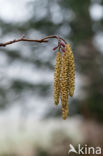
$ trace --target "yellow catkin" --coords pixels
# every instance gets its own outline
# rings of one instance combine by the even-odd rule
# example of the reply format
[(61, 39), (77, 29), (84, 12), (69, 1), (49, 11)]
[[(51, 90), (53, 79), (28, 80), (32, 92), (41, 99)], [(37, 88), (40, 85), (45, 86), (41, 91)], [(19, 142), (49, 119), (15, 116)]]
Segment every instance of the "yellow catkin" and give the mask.
[(62, 115), (63, 119), (66, 119), (68, 112), (68, 58), (66, 54), (67, 53), (63, 53), (62, 61), (61, 74), (61, 96), (62, 110)]
[(74, 92), (75, 84), (75, 70), (74, 57), (72, 51), (72, 50), (69, 44), (66, 44), (66, 51), (63, 53), (63, 57), (60, 52), (57, 52), (56, 63), (54, 77), (54, 101), (56, 105), (59, 103), (59, 96), (61, 96), (62, 112), (62, 118), (65, 120), (67, 118), (68, 112), (68, 101), (69, 95), (72, 96), (73, 96)]
[(65, 120), (67, 118), (68, 112), (68, 104), (64, 105), (66, 106), (62, 106), (62, 118)]
[(69, 77), (68, 81), (69, 95), (72, 96), (73, 96), (75, 87), (75, 66), (73, 53), (71, 48), (69, 44), (66, 44), (66, 52), (68, 56), (68, 60), (69, 58), (68, 63), (68, 77)]
[(56, 58), (56, 62), (54, 76), (54, 102), (57, 106), (59, 104), (59, 100), (60, 88), (60, 80), (61, 66), (61, 62), (62, 56), (60, 52), (57, 52)]

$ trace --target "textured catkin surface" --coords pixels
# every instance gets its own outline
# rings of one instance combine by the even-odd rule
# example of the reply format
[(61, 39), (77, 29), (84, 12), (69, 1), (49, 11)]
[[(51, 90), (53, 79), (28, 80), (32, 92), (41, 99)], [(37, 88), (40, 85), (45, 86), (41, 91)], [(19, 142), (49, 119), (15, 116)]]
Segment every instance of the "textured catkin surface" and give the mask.
[(62, 106), (62, 118), (65, 120), (67, 118), (68, 114), (68, 103), (64, 106)]
[(66, 119), (68, 115), (68, 106), (69, 108), (68, 104), (68, 100), (69, 96), (73, 96), (74, 92), (75, 84), (75, 70), (74, 57), (72, 51), (72, 50), (69, 44), (66, 44), (65, 46), (65, 50), (62, 55), (60, 52), (57, 52), (56, 58), (56, 62), (54, 76), (54, 101), (57, 106), (59, 103), (59, 97), (61, 98), (62, 110), (62, 118), (65, 120)]
[(60, 80), (61, 84), (61, 96), (62, 110), (62, 115), (63, 119), (66, 119), (68, 106), (68, 58), (66, 54), (67, 53), (63, 53), (62, 61), (61, 74), (61, 82)]
[(61, 75), (61, 101), (62, 105), (64, 105), (65, 106), (68, 100), (68, 91), (67, 87), (68, 81), (67, 82), (68, 78), (68, 72), (67, 59), (66, 53), (64, 53), (62, 58), (62, 62)]
[(54, 102), (57, 106), (59, 104), (59, 100), (60, 90), (60, 80), (61, 66), (62, 56), (60, 52), (57, 52), (56, 58), (56, 62), (54, 76)]
[(68, 77), (68, 83), (69, 95), (72, 96), (73, 96), (75, 87), (75, 68), (74, 57), (72, 51), (72, 50), (69, 44), (66, 44), (66, 52), (68, 56), (69, 60), (68, 61), (68, 75), (69, 79)]

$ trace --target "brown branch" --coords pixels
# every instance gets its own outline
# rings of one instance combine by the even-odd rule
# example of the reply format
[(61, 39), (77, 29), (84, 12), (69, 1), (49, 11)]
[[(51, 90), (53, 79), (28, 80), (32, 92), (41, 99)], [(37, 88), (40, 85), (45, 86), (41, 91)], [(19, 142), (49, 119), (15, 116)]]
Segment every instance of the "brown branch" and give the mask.
[(62, 37), (54, 35), (50, 35), (50, 36), (45, 37), (41, 40), (43, 40), (51, 38), (56, 38), (58, 41), (61, 40), (65, 43), (67, 43)]
[(40, 39), (41, 40), (36, 40), (25, 38), (25, 36), (23, 34), (21, 38), (10, 41), (4, 43), (0, 43), (0, 47), (4, 47), (11, 44), (18, 42), (24, 41), (33, 42), (37, 42), (41, 43), (44, 42), (48, 42), (48, 40)]
[(58, 36), (54, 35), (48, 36), (43, 38), (39, 40), (30, 39), (26, 38), (25, 37), (23, 34), (21, 38), (10, 41), (4, 43), (0, 43), (0, 47), (6, 47), (6, 46), (14, 43), (23, 41), (32, 42), (39, 42), (40, 43), (44, 42), (48, 42), (48, 39), (51, 38), (56, 38), (57, 40), (61, 39), (62, 40), (66, 43), (66, 41), (62, 38)]

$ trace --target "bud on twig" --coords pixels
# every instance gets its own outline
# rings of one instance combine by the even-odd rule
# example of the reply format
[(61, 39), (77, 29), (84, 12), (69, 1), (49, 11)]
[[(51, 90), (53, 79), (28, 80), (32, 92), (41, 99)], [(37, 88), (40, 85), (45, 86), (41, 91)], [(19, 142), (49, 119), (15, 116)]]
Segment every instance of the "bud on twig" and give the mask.
[(64, 48), (65, 46), (66, 45), (62, 42), (60, 42), (60, 46), (61, 44)]
[(54, 51), (59, 47), (57, 46), (53, 48)]

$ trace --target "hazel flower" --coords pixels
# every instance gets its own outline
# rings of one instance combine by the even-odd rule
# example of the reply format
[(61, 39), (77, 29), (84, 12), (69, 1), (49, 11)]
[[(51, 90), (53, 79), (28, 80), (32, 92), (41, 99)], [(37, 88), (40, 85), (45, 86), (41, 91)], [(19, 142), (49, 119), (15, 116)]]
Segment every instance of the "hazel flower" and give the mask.
[(68, 103), (64, 106), (62, 106), (62, 118), (65, 120), (67, 118), (68, 114)]
[(68, 56), (69, 59), (68, 64), (68, 77), (69, 77), (68, 81), (69, 95), (72, 96), (73, 96), (75, 87), (75, 66), (73, 53), (71, 48), (69, 44), (66, 44), (66, 52)]
[[(75, 70), (74, 57), (72, 51), (72, 50), (69, 44), (65, 44), (61, 42), (60, 43), (60, 47), (62, 54), (62, 56), (60, 52), (57, 52), (56, 61), (54, 77), (54, 101), (57, 106), (59, 103), (59, 97), (61, 98), (62, 110), (62, 118), (65, 120), (67, 118), (68, 114), (68, 101), (69, 95), (72, 96), (73, 96), (74, 92), (75, 84)], [(54, 50), (57, 48), (56, 46)]]
[(63, 106), (67, 105), (68, 101), (68, 59), (66, 53), (63, 53), (62, 61), (61, 74), (61, 82), (60, 80), (61, 84), (61, 100), (62, 106)]
[(57, 52), (56, 58), (56, 62), (54, 76), (54, 102), (57, 106), (59, 104), (59, 100), (60, 90), (60, 80), (61, 66), (61, 59), (62, 57), (60, 52)]

